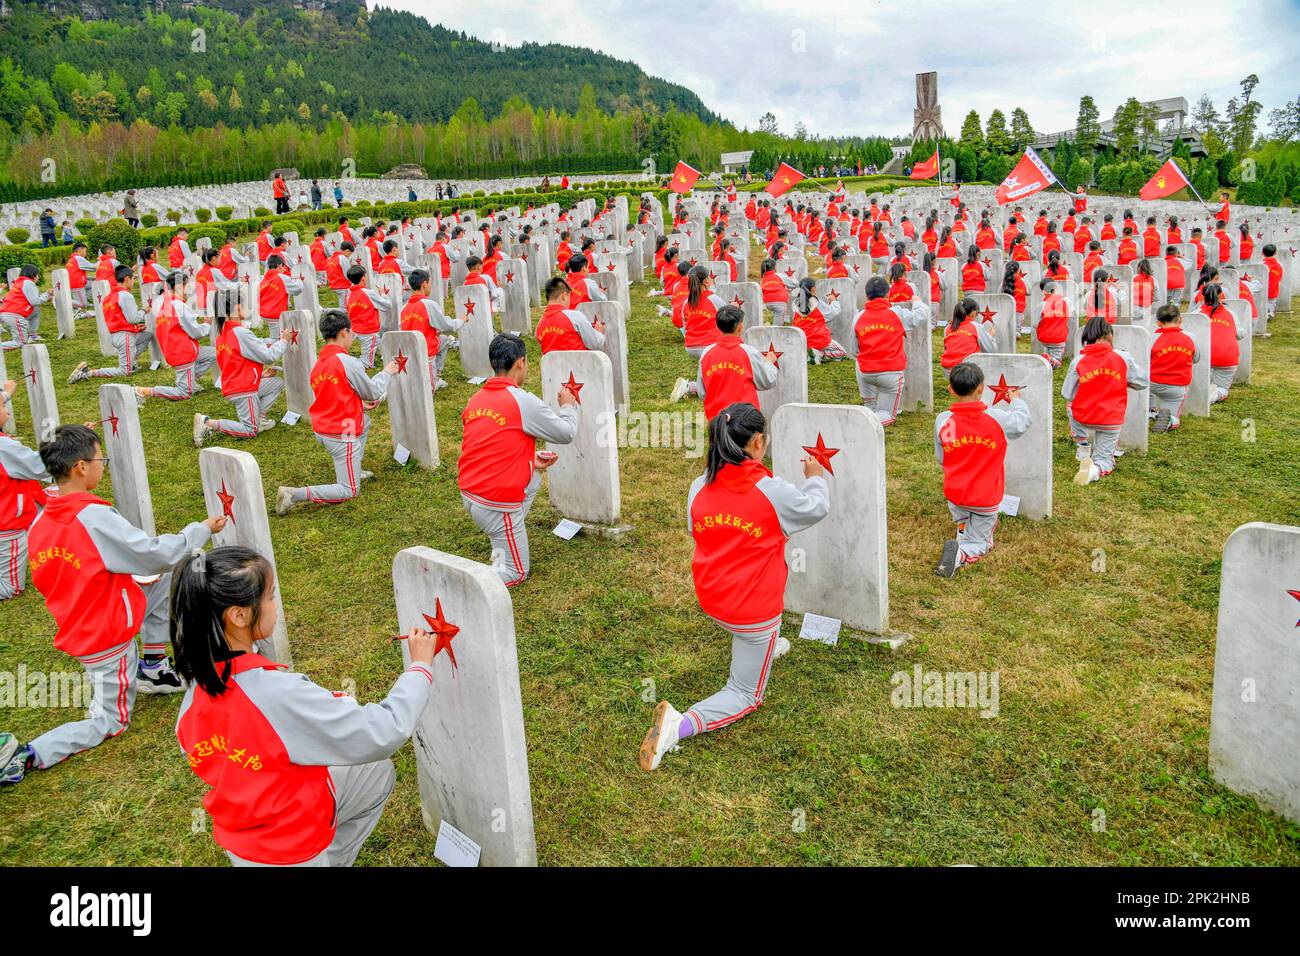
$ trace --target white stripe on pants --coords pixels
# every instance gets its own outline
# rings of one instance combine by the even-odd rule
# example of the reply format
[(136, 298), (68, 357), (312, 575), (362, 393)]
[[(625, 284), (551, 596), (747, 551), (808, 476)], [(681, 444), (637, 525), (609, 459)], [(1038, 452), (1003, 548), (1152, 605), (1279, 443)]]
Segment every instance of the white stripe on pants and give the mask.
[[(336, 829), (334, 837), (328, 847), (316, 856), (295, 866), (306, 867), (349, 867), (353, 865), (361, 847), (376, 826), (395, 785), (395, 770), (391, 759), (383, 759), (369, 763), (352, 766), (332, 766), (328, 768), (334, 794)], [(269, 865), (245, 860), (226, 850), (233, 866), (252, 867)]]
[(960, 557), (967, 559), (974, 559), (984, 556), (993, 546), (993, 534), (996, 527), (998, 515), (996, 509), (991, 512), (980, 509), (975, 509), (959, 506), (948, 500), (950, 512), (953, 518), (958, 524), (957, 538)]
[(462, 495), (462, 502), (477, 526), (488, 535), (492, 548), (491, 564), (508, 588), (524, 582), (530, 570), (530, 555), (525, 520), (540, 484), (540, 473), (537, 473), (525, 491), (525, 500), (519, 508), (509, 511), (493, 510)]
[(137, 333), (123, 332), (112, 333), (111, 338), (118, 355), (118, 365), (114, 367), (107, 367), (89, 370), (89, 376), (97, 378), (102, 377), (107, 378), (129, 376), (138, 371), (140, 358), (148, 349), (149, 344), (153, 337), (151, 332), (145, 330)]
[(198, 380), (215, 365), (216, 357), (215, 349), (209, 346), (201, 346), (194, 362), (174, 368), (175, 378), (175, 386), (154, 386), (151, 390), (152, 396), (173, 401), (187, 400), (192, 397), (196, 389)]
[(711, 696), (698, 702), (687, 710), (698, 733), (722, 729), (756, 710), (762, 704), (781, 623), (779, 616), (775, 620), (755, 625), (732, 625), (713, 619), (732, 636), (732, 654), (728, 679), (723, 688)]
[(860, 370), (855, 370), (860, 395), (864, 404), (873, 411), (882, 424), (886, 426), (893, 423), (897, 416), (904, 384), (904, 371), (864, 373)]
[(13, 531), (0, 531), (0, 601), (14, 598), (24, 590), (27, 570), (27, 530), (15, 530)]
[(353, 499), (358, 495), (361, 469), (367, 439), (369, 421), (360, 436), (350, 440), (314, 433), (317, 440), (332, 457), (337, 482), (329, 485), (315, 485), (293, 490), (294, 502), (308, 501), (323, 504), (337, 504)]
[(136, 678), (138, 662), (136, 643), (133, 639), (113, 650), (77, 658), (89, 676), (93, 690), (93, 697), (85, 719), (63, 724), (31, 741), (30, 745), (35, 753), (34, 766), (46, 769), (75, 754), (94, 747), (128, 729), (136, 694)]
[(1115, 453), (1121, 429), (1117, 428), (1100, 428), (1096, 426), (1079, 423), (1067, 406), (1070, 433), (1077, 441), (1090, 441), (1092, 462), (1097, 465), (1101, 472), (1106, 473), (1113, 471), (1115, 464)]
[(240, 421), (210, 419), (211, 426), (218, 431), (232, 437), (244, 438), (255, 437), (259, 432), (259, 420), (267, 415), (267, 411), (276, 400), (285, 387), (284, 378), (276, 376), (265, 376), (257, 393), (246, 393), (229, 396), (230, 400), (234, 405)]

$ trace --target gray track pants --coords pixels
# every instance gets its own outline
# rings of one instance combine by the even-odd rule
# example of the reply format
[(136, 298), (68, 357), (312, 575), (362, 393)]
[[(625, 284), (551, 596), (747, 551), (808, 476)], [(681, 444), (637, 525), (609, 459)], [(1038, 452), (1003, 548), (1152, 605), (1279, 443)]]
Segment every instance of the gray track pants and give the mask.
[(257, 393), (248, 393), (229, 396), (239, 416), (239, 421), (211, 419), (210, 423), (213, 428), (222, 433), (232, 437), (243, 438), (255, 437), (260, 431), (259, 420), (267, 415), (268, 411), (285, 387), (284, 378), (276, 376), (265, 376)]
[(111, 338), (118, 355), (118, 365), (114, 367), (107, 367), (89, 370), (89, 376), (96, 378), (109, 378), (127, 376), (149, 366), (147, 362), (141, 365), (140, 359), (148, 350), (149, 344), (154, 334), (146, 330), (137, 333), (123, 332), (112, 333)]
[(512, 511), (502, 511), (490, 509), (462, 495), (462, 501), (474, 522), (489, 538), (492, 549), (491, 561), (493, 568), (509, 588), (525, 581), (530, 569), (530, 555), (525, 520), (540, 486), (540, 473), (536, 473), (525, 490), (525, 500), (519, 508)]
[(154, 386), (151, 390), (151, 396), (179, 402), (191, 398), (196, 390), (198, 380), (216, 364), (216, 350), (209, 346), (201, 346), (194, 362), (174, 368), (175, 386)]
[(1071, 435), (1078, 441), (1090, 441), (1092, 460), (1103, 474), (1111, 472), (1115, 466), (1115, 454), (1121, 429), (1103, 429), (1079, 423), (1070, 413), (1069, 426)]
[(1150, 382), (1150, 410), (1168, 409), (1171, 414), (1171, 424), (1177, 424), (1180, 420), (1180, 413), (1188, 392), (1188, 386), (1166, 384)]
[(39, 323), (39, 312), (35, 311), (28, 319), (14, 313), (0, 312), (0, 325), (9, 330), (12, 339), (3, 343), (3, 347), (10, 350), (17, 349), (31, 342), (33, 337), (36, 333)]
[(315, 485), (292, 490), (292, 501), (297, 502), (309, 501), (321, 504), (338, 504), (355, 498), (359, 490), (362, 463), (369, 430), (368, 420), (361, 435), (351, 440), (315, 433), (316, 438), (332, 457), (337, 482), (327, 485)]
[(761, 624), (740, 626), (715, 621), (732, 636), (732, 658), (727, 682), (721, 690), (709, 697), (694, 704), (687, 711), (698, 733), (722, 729), (753, 712), (762, 704), (782, 619), (778, 618)]
[(890, 425), (895, 421), (901, 401), (904, 382), (904, 371), (865, 373), (859, 370), (855, 371), (859, 392), (864, 405), (873, 410), (882, 425)]
[(27, 576), (27, 530), (0, 531), (0, 601), (14, 598), (24, 590)]
[(771, 321), (772, 325), (784, 325), (788, 323), (789, 319), (790, 308), (788, 302), (763, 302), (763, 310), (772, 312)]
[(960, 558), (967, 563), (977, 560), (993, 548), (993, 534), (997, 524), (998, 514), (995, 508), (992, 512), (960, 506), (949, 501), (948, 505), (951, 515), (958, 526), (957, 537)]
[(364, 366), (368, 369), (375, 367), (378, 350), (382, 332), (369, 335), (363, 334), (357, 334), (356, 339), (360, 344), (360, 356)]
[[(329, 846), (315, 857), (295, 866), (306, 867), (348, 867), (353, 865), (361, 847), (376, 826), (395, 785), (395, 770), (391, 759), (381, 760), (354, 766), (330, 766), (329, 773), (335, 789), (336, 833)], [(226, 850), (233, 866), (253, 867), (269, 865), (245, 860)]]
[(1228, 395), (1237, 371), (1237, 366), (1229, 367), (1211, 367), (1211, 402), (1223, 401)]

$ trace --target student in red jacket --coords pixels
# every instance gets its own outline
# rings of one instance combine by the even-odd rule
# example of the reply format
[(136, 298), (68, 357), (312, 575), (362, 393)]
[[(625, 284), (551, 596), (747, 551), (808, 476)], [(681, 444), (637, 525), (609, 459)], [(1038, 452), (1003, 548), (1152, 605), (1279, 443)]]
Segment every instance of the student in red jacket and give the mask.
[(317, 440), (331, 456), (336, 474), (336, 483), (301, 487), (279, 486), (276, 498), (276, 514), (284, 516), (298, 503), (337, 504), (351, 500), (358, 495), (360, 482), (374, 476), (363, 469), (363, 459), (370, 426), (369, 413), (385, 398), (391, 377), (399, 371), (398, 362), (392, 361), (373, 377), (368, 376), (362, 363), (350, 354), (353, 336), (347, 313), (337, 308), (322, 311), (320, 331), (325, 343), (309, 376), (314, 398), (309, 411), (312, 430)]
[(1069, 304), (1062, 294), (1056, 281), (1048, 277), (1040, 280), (1039, 286), (1042, 293), (1042, 303), (1039, 316), (1033, 320), (1032, 328), (1033, 342), (1042, 349), (1042, 353), (1055, 370), (1061, 366), (1067, 336), (1072, 330)]
[(961, 270), (961, 285), (960, 290), (963, 294), (982, 293), (986, 291), (989, 266), (985, 264), (981, 258), (981, 252), (976, 246), (970, 246), (967, 252), (966, 261)]
[(1165, 304), (1155, 311), (1157, 324), (1150, 355), (1150, 413), (1155, 422), (1154, 430), (1161, 433), (1179, 428), (1180, 415), (1193, 375), (1193, 368), (1199, 357), (1194, 341), (1181, 327), (1181, 316), (1177, 305)]
[(77, 242), (73, 246), (66, 265), (69, 288), (74, 308), (74, 319), (84, 318), (92, 314), (87, 297), (87, 287), (89, 279), (95, 275), (95, 265), (86, 257), (87, 247), (84, 242)]
[(893, 425), (899, 411), (907, 363), (905, 347), (906, 336), (912, 329), (928, 325), (929, 310), (910, 297), (904, 302), (889, 302), (889, 284), (883, 276), (873, 276), (866, 281), (864, 308), (856, 320), (850, 346), (851, 353), (856, 356), (856, 378), (863, 405), (872, 410), (883, 426)]
[(284, 377), (266, 373), (266, 367), (281, 359), (291, 339), (290, 330), (282, 330), (278, 340), (261, 340), (244, 325), (244, 305), (239, 303), (230, 317), (216, 317), (216, 351), (223, 395), (232, 402), (239, 417), (238, 421), (213, 419), (196, 412), (192, 437), (196, 447), (201, 447), (214, 430), (234, 438), (252, 438), (276, 425), (267, 413), (285, 387)]
[(715, 322), (721, 335), (717, 342), (708, 348), (701, 357), (694, 393), (703, 397), (706, 419), (711, 420), (725, 407), (740, 402), (758, 406), (758, 391), (774, 387), (777, 379), (776, 357), (774, 351), (765, 355), (741, 340), (744, 315), (742, 308), (732, 305), (727, 305), (717, 310)]
[(597, 283), (589, 277), (587, 257), (580, 253), (575, 253), (568, 258), (565, 270), (565, 279), (570, 289), (569, 308), (574, 309), (585, 302), (608, 301), (608, 297)]
[(361, 360), (367, 369), (375, 367), (381, 336), (381, 311), (389, 307), (389, 301), (366, 285), (366, 269), (361, 266), (353, 266), (348, 269), (347, 276), (350, 286), (346, 300), (346, 308), (356, 340), (360, 345)]
[(1129, 389), (1140, 389), (1148, 383), (1133, 359), (1126, 352), (1113, 348), (1113, 327), (1104, 317), (1094, 316), (1083, 326), (1081, 352), (1075, 356), (1067, 372), (1061, 392), (1066, 401), (1070, 432), (1077, 446), (1080, 467), (1075, 483), (1086, 484), (1110, 475), (1115, 467), (1116, 447), (1126, 415)]
[(108, 378), (128, 376), (148, 367), (146, 362), (142, 367), (140, 359), (147, 351), (154, 336), (147, 328), (144, 315), (133, 297), (134, 275), (130, 266), (118, 266), (115, 275), (115, 287), (101, 302), (104, 321), (118, 356), (118, 366), (92, 369), (86, 361), (79, 363), (69, 377), (69, 383), (74, 384), (93, 378)]
[(266, 323), (270, 339), (279, 338), (284, 313), (292, 309), (290, 296), (301, 295), (304, 291), (304, 284), (302, 280), (293, 278), (286, 260), (278, 254), (274, 254), (266, 260), (267, 271), (260, 281), (258, 294), (259, 314)]
[(153, 397), (179, 402), (191, 398), (199, 387), (198, 380), (216, 364), (216, 348), (200, 344), (202, 340), (210, 335), (211, 327), (184, 299), (184, 275), (178, 271), (167, 276), (164, 293), (159, 304), (155, 324), (155, 334), (165, 361), (175, 372), (175, 386), (135, 387), (135, 394), (140, 401)]
[(1209, 283), (1201, 289), (1204, 302), (1200, 311), (1209, 317), (1211, 329), (1211, 402), (1220, 402), (1227, 398), (1236, 373), (1240, 357), (1240, 342), (1250, 331), (1249, 327), (1243, 328), (1237, 323), (1235, 314), (1222, 304), (1224, 296), (1221, 286), (1216, 283)]
[(182, 227), (177, 230), (170, 243), (168, 250), (168, 267), (173, 270), (181, 269), (192, 254), (187, 242), (188, 230)]
[(428, 701), (435, 645), (433, 635), (414, 627), (404, 637), (412, 661), (383, 701), (362, 705), (352, 697), (330, 691), (258, 654), (256, 644), (270, 637), (278, 614), (272, 565), (260, 554), (243, 547), (228, 545), (177, 566), (171, 625), (178, 670), (189, 684), (176, 726), (177, 740), (193, 772), (211, 787), (202, 802), (213, 823), (213, 836), (235, 866), (350, 866), (378, 821), (396, 780), (390, 756), (408, 741)]
[(415, 268), (408, 279), (412, 292), (400, 315), (400, 328), (404, 331), (418, 331), (424, 336), (427, 348), (431, 385), (434, 392), (449, 385), (442, 375), (448, 350), (455, 338), (450, 334), (459, 331), (468, 320), (458, 320), (445, 314), (441, 304), (432, 297), (432, 279), (428, 272)]
[(535, 330), (542, 356), (554, 351), (573, 351), (602, 350), (605, 345), (605, 324), (598, 320), (594, 323), (582, 311), (568, 307), (570, 289), (563, 278), (554, 277), (545, 284), (546, 308)]
[[(0, 392), (0, 601), (12, 599), (23, 591), (27, 575), (28, 557), (27, 537), (29, 528), (46, 501), (44, 485), (50, 481), (50, 477), (39, 455), (5, 432), (4, 428), (12, 417), (11, 401), (17, 387), (16, 381), (5, 381)], [(8, 762), (0, 759), (0, 767)]]
[(351, 261), (354, 250), (353, 244), (349, 241), (344, 240), (340, 245), (339, 250), (328, 257), (324, 268), (328, 288), (335, 294), (338, 308), (346, 308), (347, 299), (351, 286), (347, 273), (351, 267)]
[(1162, 238), (1156, 224), (1156, 216), (1148, 216), (1147, 225), (1142, 234), (1143, 244), (1143, 255), (1149, 258), (1157, 256), (1160, 249)]
[(829, 512), (830, 494), (823, 467), (814, 458), (805, 459), (802, 488), (772, 475), (762, 463), (768, 447), (765, 418), (752, 404), (738, 403), (726, 407), (709, 423), (709, 449), (705, 474), (694, 480), (688, 495), (687, 512), (695, 547), (691, 568), (700, 609), (731, 635), (731, 662), (727, 681), (721, 690), (680, 713), (665, 699), (656, 705), (651, 726), (640, 747), (639, 764), (643, 771), (656, 770), (665, 754), (687, 737), (728, 727), (762, 705), (772, 662), (790, 651), (790, 643), (780, 635), (788, 568), (784, 549), (788, 537), (819, 523)]
[(1187, 291), (1186, 272), (1194, 266), (1193, 260), (1179, 257), (1177, 248), (1171, 244), (1165, 249), (1166, 272), (1166, 288), (1168, 301), (1176, 303), (1187, 300)]
[(13, 338), (3, 343), (4, 350), (16, 350), (27, 344), (40, 341), (37, 332), (40, 320), (40, 306), (50, 300), (50, 293), (40, 293), (37, 283), (40, 268), (29, 263), (22, 266), (18, 276), (0, 302), (0, 325), (9, 330)]
[(1263, 263), (1268, 275), (1267, 284), (1268, 316), (1270, 320), (1276, 315), (1277, 301), (1280, 295), (1281, 281), (1283, 274), (1283, 268), (1277, 257), (1277, 248), (1275, 244), (1269, 243), (1262, 248)]
[(810, 355), (810, 360), (815, 364), (848, 358), (847, 349), (833, 337), (827, 320), (836, 320), (842, 312), (842, 303), (837, 299), (824, 305), (815, 294), (815, 281), (809, 277), (801, 281), (792, 299), (793, 311), (791, 324), (803, 330)]
[(963, 362), (953, 368), (949, 377), (949, 391), (957, 400), (950, 409), (936, 416), (934, 444), (936, 459), (944, 470), (943, 489), (952, 517), (957, 524), (957, 536), (945, 542), (935, 573), (941, 577), (952, 578), (960, 568), (978, 561), (994, 547), (993, 537), (1004, 492), (1007, 442), (1023, 435), (1032, 424), (1029, 408), (1014, 388), (1007, 392), (1007, 409), (986, 405), (981, 397), (984, 381), (983, 371), (975, 364)]
[(495, 374), (469, 401), (462, 415), (463, 433), (458, 469), (458, 483), (464, 506), (477, 526), (489, 536), (495, 569), (508, 588), (522, 583), (529, 573), (530, 559), (525, 520), (541, 482), (541, 473), (557, 460), (556, 452), (537, 452), (537, 438), (553, 444), (569, 444), (577, 434), (577, 398), (571, 390), (562, 387), (557, 397), (558, 414), (540, 398), (522, 390), (528, 374), (527, 349), (517, 335), (497, 334), (489, 345), (489, 361)]
[(964, 298), (955, 306), (952, 318), (944, 333), (944, 347), (940, 363), (946, 375), (957, 365), (965, 361), (968, 356), (977, 352), (998, 352), (993, 320), (976, 319), (981, 315), (977, 302), (971, 298)]
[(1250, 228), (1248, 223), (1241, 223), (1239, 227), (1239, 261), (1242, 263), (1249, 263), (1253, 255), (1254, 241), (1250, 232)]
[[(171, 694), (184, 689), (166, 656), (172, 566), (197, 554), (226, 523), (224, 515), (187, 525), (179, 534), (150, 537), (123, 518), (111, 505), (92, 494), (103, 478), (105, 457), (96, 432), (83, 425), (61, 425), (41, 448), (41, 460), (59, 488), (29, 529), (30, 573), (57, 625), (54, 647), (77, 660), (85, 669), (95, 693), (87, 718), (64, 724), (22, 745), (10, 735), (0, 735), (0, 783), (17, 784), (30, 769), (46, 769), (127, 730), (137, 694)], [(137, 583), (139, 576), (149, 576), (149, 583)], [(143, 658), (137, 653), (137, 633)]]

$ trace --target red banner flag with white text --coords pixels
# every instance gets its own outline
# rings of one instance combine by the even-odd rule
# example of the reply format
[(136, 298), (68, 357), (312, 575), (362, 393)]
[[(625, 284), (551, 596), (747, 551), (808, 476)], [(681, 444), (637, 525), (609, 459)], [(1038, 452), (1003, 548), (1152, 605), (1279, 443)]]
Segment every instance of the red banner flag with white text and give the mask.
[(939, 168), (939, 153), (937, 148), (932, 157), (926, 161), (917, 163), (913, 166), (910, 178), (914, 180), (925, 180), (933, 178), (938, 174)]
[(1145, 201), (1168, 197), (1191, 184), (1174, 160), (1170, 159), (1161, 167), (1147, 184), (1142, 187), (1139, 194), (1140, 198)]
[(772, 181), (768, 184), (767, 191), (772, 197), (779, 197), (788, 191), (805, 178), (804, 174), (783, 162), (778, 169)]
[(1056, 183), (1057, 179), (1052, 172), (1032, 148), (1027, 148), (1021, 159), (1011, 173), (995, 191), (995, 199), (1000, 206), (1031, 195)]
[(680, 194), (684, 194), (690, 191), (701, 174), (683, 161), (679, 161), (669, 185), (669, 189)]

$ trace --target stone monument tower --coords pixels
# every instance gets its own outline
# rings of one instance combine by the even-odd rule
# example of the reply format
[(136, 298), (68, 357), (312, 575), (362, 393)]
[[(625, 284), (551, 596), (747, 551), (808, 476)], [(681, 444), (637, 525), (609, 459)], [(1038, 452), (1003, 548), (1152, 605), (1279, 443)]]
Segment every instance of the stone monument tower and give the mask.
[(916, 73), (916, 106), (914, 112), (914, 123), (913, 140), (938, 139), (944, 135), (941, 120), (941, 112), (938, 102), (938, 81), (936, 72)]

